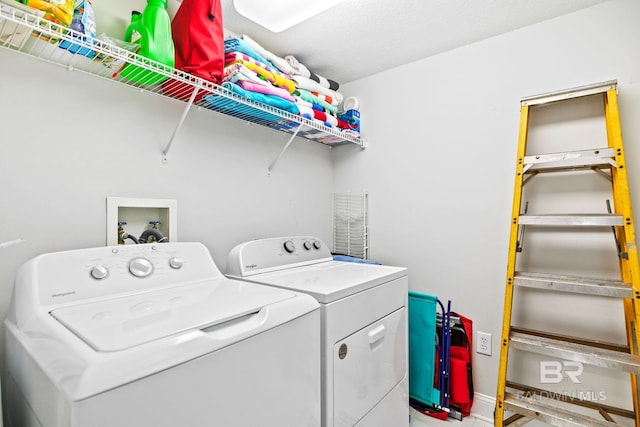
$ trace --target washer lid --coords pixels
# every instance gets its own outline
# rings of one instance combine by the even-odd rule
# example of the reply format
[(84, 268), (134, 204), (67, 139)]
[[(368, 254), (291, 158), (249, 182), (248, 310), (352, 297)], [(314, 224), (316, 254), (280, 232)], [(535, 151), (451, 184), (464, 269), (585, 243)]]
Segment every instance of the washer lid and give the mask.
[(308, 294), (314, 297), (319, 303), (328, 303), (382, 284), (407, 275), (407, 268), (337, 261), (329, 261), (311, 265), (286, 269), (273, 272), (244, 277), (244, 280), (265, 284)]
[(223, 278), (156, 291), (115, 298), (53, 310), (50, 314), (95, 350), (105, 352), (122, 350), (186, 331), (206, 328), (260, 311), (265, 306), (295, 297), (294, 293), (285, 290), (252, 285), (248, 283)]

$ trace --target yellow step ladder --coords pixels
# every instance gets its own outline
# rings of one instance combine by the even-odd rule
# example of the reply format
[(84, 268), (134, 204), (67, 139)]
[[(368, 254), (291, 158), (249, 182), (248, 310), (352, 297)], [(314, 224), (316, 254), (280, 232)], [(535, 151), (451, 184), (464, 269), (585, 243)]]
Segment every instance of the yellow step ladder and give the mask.
[[(637, 375), (640, 371), (638, 344), (640, 336), (637, 320), (640, 316), (640, 272), (618, 107), (616, 80), (524, 98), (521, 102), (520, 125), (510, 235), (495, 413), (495, 426), (521, 425), (533, 419), (557, 426), (596, 426), (633, 425), (640, 427)], [(587, 294), (597, 298), (619, 298), (626, 323), (627, 345), (610, 344), (583, 337), (574, 337), (512, 325), (514, 294), (523, 287), (543, 290), (551, 299), (559, 293)], [(517, 258), (521, 251), (525, 227), (559, 228), (563, 231), (576, 232), (602, 227), (613, 229), (617, 246), (621, 280), (614, 280), (536, 272), (517, 271)], [(538, 358), (546, 356), (554, 360), (570, 361), (574, 366), (591, 365), (626, 372), (630, 377), (633, 410), (614, 407), (592, 399), (557, 394), (541, 388), (512, 381), (507, 377), (510, 349), (536, 354)], [(604, 103), (604, 119), (608, 146), (585, 150), (539, 154), (528, 154), (527, 143), (531, 110), (557, 102), (570, 102), (586, 96), (602, 96)], [(523, 186), (534, 176), (544, 173), (562, 174), (593, 170), (611, 181), (611, 196), (614, 206), (607, 213), (529, 214), (522, 208)], [(525, 369), (540, 369), (540, 365)], [(623, 420), (618, 425), (614, 419)]]

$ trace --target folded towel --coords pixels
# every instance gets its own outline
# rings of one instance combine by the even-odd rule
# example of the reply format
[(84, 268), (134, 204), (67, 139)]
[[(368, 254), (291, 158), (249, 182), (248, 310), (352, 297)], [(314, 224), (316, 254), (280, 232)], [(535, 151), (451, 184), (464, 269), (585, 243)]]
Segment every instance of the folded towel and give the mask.
[(311, 72), (311, 75), (308, 77), (312, 80), (315, 81), (325, 88), (330, 89), (330, 84), (328, 80), (324, 77), (316, 74), (317, 73)]
[(320, 85), (324, 87), (335, 91), (339, 89), (339, 84), (333, 80), (328, 79), (322, 76), (318, 75), (312, 71), (311, 72), (310, 79), (315, 81), (319, 83)]
[(313, 108), (313, 104), (310, 102), (304, 100), (298, 96), (295, 95), (295, 91), (294, 93), (294, 97), (296, 104), (300, 105), (298, 106), (303, 106), (307, 107), (311, 109)]
[(291, 74), (294, 75), (298, 75), (309, 78), (311, 73), (304, 64), (300, 63), (293, 55), (286, 55), (285, 59), (289, 64), (293, 70)]
[(294, 71), (292, 74), (294, 75), (298, 75), (309, 78), (324, 87), (331, 90), (336, 91), (339, 89), (339, 84), (333, 80), (331, 80), (317, 74), (299, 61), (299, 60), (292, 55), (288, 55), (284, 57), (289, 63)]
[(339, 92), (326, 88), (322, 86), (318, 83), (308, 78), (298, 75), (294, 75), (290, 77), (295, 83), (298, 88), (305, 89), (309, 91), (312, 91), (335, 98), (340, 104), (343, 100), (343, 95)]
[(232, 67), (236, 65), (241, 65), (247, 69), (252, 71), (259, 76), (268, 81), (272, 83), (276, 82), (276, 78), (274, 74), (254, 63), (249, 61), (240, 60), (236, 60), (226, 65), (225, 68)]
[(271, 95), (278, 96), (288, 101), (292, 102), (296, 102), (295, 98), (292, 97), (287, 90), (269, 85), (263, 85), (255, 83), (248, 81), (238, 81), (237, 84), (244, 89), (249, 91)]
[(338, 125), (338, 118), (335, 116), (330, 114), (326, 114), (326, 118), (325, 122), (330, 124), (329, 125), (332, 127), (337, 127)]
[(329, 111), (335, 114), (337, 113), (337, 106), (332, 105), (328, 103), (322, 99), (314, 95), (309, 91), (301, 88), (297, 88), (294, 94), (298, 96), (302, 99), (313, 104), (319, 105), (325, 110)]
[(239, 36), (250, 46), (256, 51), (263, 56), (269, 60), (277, 68), (284, 73), (288, 75), (292, 74), (292, 70), (286, 60), (274, 54), (263, 47), (258, 43), (252, 39), (248, 36), (243, 34), (244, 35)]
[(266, 64), (269, 64), (268, 60), (261, 55), (254, 49), (250, 46), (242, 39), (235, 37), (233, 38), (229, 38), (224, 41), (225, 53), (234, 52), (239, 52), (244, 53), (257, 60)]
[(316, 118), (314, 112), (312, 111), (301, 110), (301, 111), (300, 115), (305, 118), (314, 122), (320, 125), (330, 127), (330, 124), (326, 122), (320, 118)]
[(234, 83), (238, 81), (250, 81), (259, 84), (267, 85), (271, 85), (271, 83), (265, 80), (260, 78), (254, 71), (250, 70), (242, 64), (237, 63), (224, 67), (223, 80)]
[(257, 60), (242, 52), (235, 51), (226, 53), (225, 54), (225, 65), (232, 63), (239, 60), (253, 63), (268, 71), (272, 73), (281, 73), (276, 68), (266, 63)]
[(319, 98), (332, 105), (336, 106), (340, 105), (339, 104), (338, 100), (331, 97), (327, 95), (324, 95), (314, 91), (310, 91), (311, 94)]
[(296, 103), (299, 109), (299, 114), (304, 117), (311, 120), (314, 119), (314, 113), (312, 108), (305, 105), (301, 105), (298, 101)]
[(285, 89), (291, 94), (295, 91), (296, 87), (296, 86), (295, 82), (286, 77), (285, 78), (282, 74), (276, 73), (273, 74), (275, 81), (272, 83), (276, 86)]
[(291, 94), (295, 89), (295, 82), (289, 79), (287, 75), (278, 70), (274, 67), (272, 68), (268, 65), (249, 57), (241, 52), (231, 52), (225, 55), (225, 60), (229, 59), (225, 66), (228, 66), (240, 63), (256, 73), (274, 85), (287, 90)]
[(278, 96), (259, 93), (246, 90), (236, 84), (229, 82), (225, 82), (221, 85), (226, 89), (230, 90), (244, 98), (265, 104), (287, 111), (293, 114), (299, 114), (299, 109), (295, 102), (288, 101)]
[(326, 113), (319, 111), (314, 109), (314, 117), (321, 121), (326, 122), (327, 121), (327, 117)]
[(330, 127), (339, 127), (341, 121), (336, 117), (327, 113), (319, 111), (297, 103), (301, 116), (310, 120), (315, 120), (320, 122), (324, 125)]

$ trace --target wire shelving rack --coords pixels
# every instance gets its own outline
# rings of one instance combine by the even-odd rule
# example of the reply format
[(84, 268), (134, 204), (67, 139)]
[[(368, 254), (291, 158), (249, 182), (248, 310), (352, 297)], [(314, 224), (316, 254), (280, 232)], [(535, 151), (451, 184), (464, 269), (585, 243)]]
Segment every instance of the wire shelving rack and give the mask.
[[(185, 107), (171, 136), (162, 152), (162, 160), (166, 162), (173, 142), (191, 108), (199, 107), (288, 134), (290, 138), (278, 156), (267, 168), (271, 171), (296, 136), (330, 146), (353, 144), (365, 148), (365, 139), (278, 108), (241, 97), (224, 87), (136, 54), (99, 38), (92, 38), (60, 25), (43, 19), (35, 9), (27, 9), (17, 2), (15, 7), (0, 2), (0, 47), (31, 56), (43, 61), (102, 78), (185, 103)], [(71, 44), (77, 53), (59, 47), (65, 41)], [(125, 67), (134, 68), (124, 77), (121, 72)]]

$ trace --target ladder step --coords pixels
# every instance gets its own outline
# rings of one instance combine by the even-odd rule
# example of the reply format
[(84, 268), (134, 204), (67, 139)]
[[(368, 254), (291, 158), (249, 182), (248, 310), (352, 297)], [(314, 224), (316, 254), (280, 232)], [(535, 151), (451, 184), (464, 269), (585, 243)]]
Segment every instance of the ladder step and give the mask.
[(616, 214), (545, 214), (543, 215), (519, 215), (519, 225), (567, 226), (623, 226), (623, 216)]
[(626, 344), (622, 344), (584, 338), (555, 333), (516, 326), (511, 326), (510, 331), (522, 333), (531, 336), (543, 337), (566, 342), (582, 344), (589, 347), (608, 349), (616, 352), (630, 354), (630, 347)]
[(559, 91), (550, 92), (542, 94), (521, 98), (521, 105), (525, 106), (540, 105), (558, 101), (582, 97), (607, 92), (607, 91), (616, 89), (617, 84), (617, 80), (613, 80)]
[(636, 355), (589, 346), (577, 343), (563, 341), (555, 339), (531, 335), (519, 332), (514, 332), (510, 333), (509, 347), (534, 353), (541, 354), (601, 367), (620, 370), (635, 374), (640, 374), (640, 358)]
[(548, 390), (538, 388), (523, 384), (507, 381), (507, 387), (523, 392), (525, 396), (529, 397), (544, 398), (550, 400), (555, 400), (566, 405), (573, 405), (587, 408), (592, 411), (596, 411), (600, 414), (606, 414), (605, 418), (611, 421), (607, 416), (614, 415), (631, 419), (635, 419), (635, 414), (633, 410), (616, 407), (604, 404), (597, 401), (593, 401), (591, 397), (593, 392), (586, 392), (581, 395), (587, 399), (579, 399), (580, 393), (570, 392), (568, 394), (564, 392), (555, 392)]
[(566, 152), (525, 156), (524, 161), (524, 173), (539, 172), (551, 172), (572, 171), (582, 169), (598, 168), (599, 169), (616, 167), (615, 155), (613, 148), (603, 148), (601, 149), (596, 149)]
[(581, 426), (595, 426), (606, 427), (621, 426), (619, 424), (601, 419), (588, 416), (565, 409), (552, 404), (552, 401), (536, 399), (526, 396), (521, 396), (506, 392), (504, 401), (506, 410), (545, 422), (555, 426), (570, 426), (574, 427)]
[(565, 292), (622, 298), (633, 298), (633, 290), (630, 284), (617, 280), (604, 279), (542, 273), (524, 272), (515, 272), (514, 279), (514, 284), (518, 286)]

